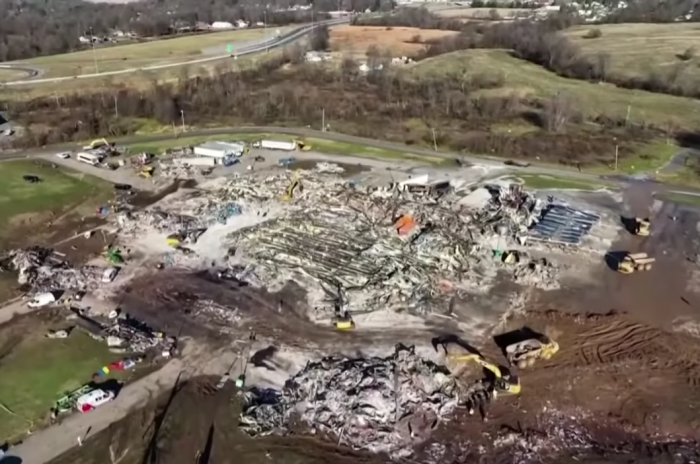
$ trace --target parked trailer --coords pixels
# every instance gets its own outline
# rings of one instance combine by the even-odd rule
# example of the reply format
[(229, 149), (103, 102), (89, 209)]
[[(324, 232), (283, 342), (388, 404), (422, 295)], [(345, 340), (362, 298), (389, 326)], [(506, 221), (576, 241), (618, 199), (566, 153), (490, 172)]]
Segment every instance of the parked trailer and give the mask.
[(203, 156), (203, 157), (178, 158), (173, 160), (173, 163), (178, 166), (216, 166), (217, 162), (216, 158)]
[(264, 149), (273, 150), (292, 151), (296, 150), (297, 146), (296, 142), (292, 141), (283, 141), (265, 140), (261, 140), (252, 144), (254, 148), (260, 148)]

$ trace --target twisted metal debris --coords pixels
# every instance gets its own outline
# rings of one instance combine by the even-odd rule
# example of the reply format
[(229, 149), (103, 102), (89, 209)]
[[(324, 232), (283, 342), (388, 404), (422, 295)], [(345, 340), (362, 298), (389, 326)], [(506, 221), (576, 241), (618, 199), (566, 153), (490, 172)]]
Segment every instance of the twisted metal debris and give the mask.
[(93, 288), (97, 285), (104, 269), (96, 266), (86, 266), (74, 267), (62, 258), (63, 256), (56, 254), (50, 249), (39, 247), (33, 247), (25, 249), (14, 249), (0, 255), (0, 271), (3, 270), (18, 273), (18, 284), (31, 286), (33, 291), (42, 292), (54, 290), (84, 290)]
[(268, 390), (251, 390), (245, 394), (245, 404), (240, 420), (242, 429), (252, 435), (263, 435), (286, 432), (291, 419), (300, 419), (317, 433), (332, 437), (340, 443), (354, 448), (387, 453), (395, 459), (410, 456), (413, 452), (413, 446), (426, 440), (441, 421), (447, 421), (458, 404), (457, 384), (444, 366), (437, 365), (416, 355), (414, 347), (397, 345), (394, 355), (385, 358), (375, 357), (364, 359), (328, 358), (309, 364), (289, 380), (282, 391)]

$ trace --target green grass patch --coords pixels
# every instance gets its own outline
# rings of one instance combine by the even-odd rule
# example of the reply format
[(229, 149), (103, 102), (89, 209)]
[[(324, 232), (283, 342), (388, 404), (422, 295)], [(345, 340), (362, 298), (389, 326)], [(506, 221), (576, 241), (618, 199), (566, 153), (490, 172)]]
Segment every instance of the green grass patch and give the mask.
[[(56, 214), (65, 212), (91, 199), (103, 199), (107, 193), (111, 194), (112, 188), (110, 184), (95, 177), (67, 170), (63, 168), (52, 168), (48, 163), (21, 160), (0, 162), (0, 227), (9, 229), (12, 225), (12, 218), (22, 215), (27, 215), (50, 211)], [(38, 175), (43, 182), (33, 184), (26, 182), (22, 177), (27, 174)]]
[(527, 188), (538, 190), (576, 190), (595, 191), (606, 187), (605, 183), (601, 182), (600, 183), (581, 179), (555, 176), (532, 174), (518, 174), (499, 179), (502, 180), (511, 180), (516, 183), (521, 183)]
[(695, 130), (700, 124), (700, 107), (694, 99), (685, 98), (637, 90), (619, 88), (613, 85), (593, 83), (580, 80), (561, 77), (537, 65), (515, 58), (507, 50), (467, 50), (446, 54), (422, 61), (405, 70), (418, 76), (439, 76), (450, 74), (462, 79), (478, 75), (502, 76), (504, 83), (503, 87), (482, 91), (486, 95), (511, 95), (548, 97), (559, 93), (573, 99), (575, 108), (590, 118), (603, 115), (625, 119), (629, 115), (629, 120), (634, 123), (652, 123), (660, 127), (666, 127), (670, 123), (681, 129)]
[[(95, 62), (97, 60), (97, 70), (102, 73), (106, 72), (160, 65), (200, 59), (213, 56), (226, 54), (225, 45), (264, 39), (265, 29), (249, 29), (251, 30), (231, 31), (191, 35), (175, 38), (154, 40), (113, 46), (100, 46), (95, 49), (95, 54), (91, 49), (70, 53), (35, 58), (22, 62), (44, 69), (44, 78), (96, 73)], [(272, 37), (275, 31), (267, 30), (268, 37)], [(213, 49), (205, 54), (204, 49)]]
[(673, 143), (669, 143), (664, 139), (660, 139), (649, 143), (637, 144), (634, 148), (634, 152), (630, 155), (619, 158), (616, 172), (614, 162), (607, 166), (599, 166), (588, 168), (584, 168), (584, 171), (599, 174), (612, 174), (616, 173), (627, 174), (638, 174), (647, 173), (651, 175), (656, 175), (658, 171), (668, 163), (675, 154), (679, 151), (679, 147)]
[(10, 414), (0, 408), (0, 436), (4, 440), (11, 441), (20, 437), (35, 424), (47, 418), (53, 405), (65, 392), (73, 390), (90, 381), (93, 374), (102, 366), (117, 359), (118, 355), (110, 353), (105, 343), (97, 341), (76, 329), (67, 339), (45, 339), (42, 334), (35, 334), (21, 339), (2, 360), (2, 375), (0, 375), (0, 402), (16, 415)]
[(665, 192), (661, 194), (658, 197), (664, 201), (676, 203), (683, 204), (700, 207), (700, 196), (680, 193), (670, 192)]
[(437, 156), (421, 155), (394, 150), (370, 147), (351, 143), (331, 141), (314, 138), (305, 138), (304, 140), (310, 145), (312, 150), (324, 153), (371, 158), (378, 159), (401, 160), (407, 160), (436, 165), (444, 164), (448, 159)]

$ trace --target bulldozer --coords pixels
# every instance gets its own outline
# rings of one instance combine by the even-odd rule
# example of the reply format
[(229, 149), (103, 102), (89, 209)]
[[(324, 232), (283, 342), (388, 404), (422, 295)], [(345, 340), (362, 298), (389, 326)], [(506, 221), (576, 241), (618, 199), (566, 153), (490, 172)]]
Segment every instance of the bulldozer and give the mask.
[(630, 274), (639, 271), (647, 271), (651, 270), (652, 266), (656, 259), (648, 256), (647, 253), (626, 253), (622, 258), (617, 261), (617, 271), (624, 274)]
[(288, 201), (292, 199), (296, 188), (303, 192), (303, 186), (299, 177), (296, 173), (291, 180), (282, 197), (283, 201)]
[(94, 150), (94, 149), (106, 147), (110, 148), (113, 146), (104, 138), (100, 139), (98, 139), (94, 140), (90, 143), (82, 148), (85, 150)]
[(649, 218), (635, 218), (634, 231), (635, 235), (642, 236), (649, 236), (650, 232), (650, 222)]
[(559, 347), (558, 343), (543, 335), (541, 337), (528, 339), (509, 345), (505, 348), (506, 355), (511, 365), (515, 365), (522, 369), (533, 366), (537, 360), (542, 359), (549, 360), (559, 351)]

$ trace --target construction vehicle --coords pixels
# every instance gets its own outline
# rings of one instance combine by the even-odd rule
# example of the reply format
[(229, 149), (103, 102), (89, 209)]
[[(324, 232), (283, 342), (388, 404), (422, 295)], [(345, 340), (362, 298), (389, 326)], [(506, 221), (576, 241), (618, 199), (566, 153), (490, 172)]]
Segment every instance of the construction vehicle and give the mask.
[(538, 338), (532, 338), (508, 345), (505, 349), (506, 355), (511, 365), (517, 365), (519, 369), (524, 369), (528, 367), (532, 367), (538, 359), (550, 360), (559, 350), (559, 344), (544, 335)]
[(351, 316), (347, 310), (341, 313), (337, 312), (332, 321), (333, 326), (338, 330), (342, 330), (344, 331), (351, 330), (355, 329), (355, 324)]
[(83, 146), (83, 150), (92, 150), (100, 148), (110, 148), (113, 146), (104, 138), (100, 139), (93, 140), (89, 145)]
[[(355, 329), (355, 323), (348, 309), (348, 300), (342, 285), (336, 282), (335, 285), (335, 295), (332, 299), (334, 308), (334, 316), (332, 319), (332, 325), (338, 330), (346, 331)], [(326, 290), (330, 293), (330, 289)]]
[(648, 256), (647, 253), (626, 253), (623, 258), (617, 261), (617, 271), (621, 273), (628, 274), (638, 271), (647, 271), (651, 270), (652, 266), (656, 259)]
[(166, 237), (166, 243), (170, 246), (177, 248), (184, 244), (193, 244), (197, 242), (197, 241), (206, 230), (205, 228), (198, 228), (177, 232), (179, 233), (174, 233)]
[(298, 174), (295, 174), (291, 180), (282, 198), (284, 201), (288, 201), (292, 199), (296, 188), (303, 192), (303, 186), (300, 179)]
[(138, 175), (144, 178), (149, 179), (147, 178), (152, 178), (154, 173), (154, 169), (152, 166), (148, 166), (141, 169)]
[(635, 218), (634, 233), (639, 236), (649, 236), (650, 232), (650, 222), (649, 218)]
[(455, 344), (465, 349), (470, 354), (454, 355), (447, 355), (447, 359), (454, 361), (471, 361), (476, 363), (483, 368), (485, 376), (479, 383), (484, 384), (488, 390), (493, 390), (495, 398), (496, 394), (507, 395), (518, 395), (521, 391), (521, 385), (518, 377), (512, 374), (508, 368), (488, 361), (478, 352), (458, 337), (453, 335), (436, 337), (431, 340), (434, 350), (438, 351), (438, 345), (442, 346), (446, 354), (448, 345)]

